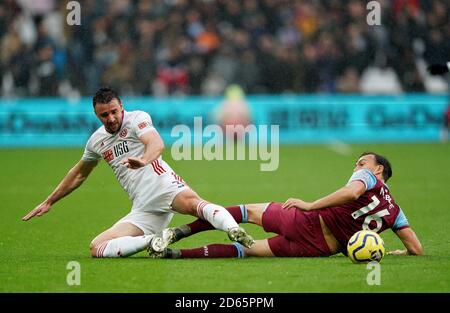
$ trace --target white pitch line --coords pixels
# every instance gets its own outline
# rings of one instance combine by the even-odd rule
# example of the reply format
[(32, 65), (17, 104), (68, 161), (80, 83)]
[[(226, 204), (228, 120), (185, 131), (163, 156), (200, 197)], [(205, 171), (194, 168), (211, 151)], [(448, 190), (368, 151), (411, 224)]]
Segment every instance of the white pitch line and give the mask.
[(328, 149), (338, 154), (342, 155), (347, 156), (351, 155), (352, 151), (352, 150), (350, 145), (338, 140), (331, 140), (326, 146)]

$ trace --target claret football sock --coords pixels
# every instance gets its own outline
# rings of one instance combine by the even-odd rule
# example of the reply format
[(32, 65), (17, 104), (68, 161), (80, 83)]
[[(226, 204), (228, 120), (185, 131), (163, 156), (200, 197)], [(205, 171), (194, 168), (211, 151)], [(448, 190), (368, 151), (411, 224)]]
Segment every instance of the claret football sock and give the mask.
[(218, 205), (206, 202), (207, 201), (201, 201), (197, 207), (198, 216), (203, 219), (209, 222), (214, 228), (219, 229), (223, 231), (228, 232), (230, 229), (238, 227), (238, 225), (236, 221), (230, 213), (224, 208)]
[(191, 249), (180, 249), (180, 256), (177, 257), (186, 258), (231, 258), (235, 257), (242, 258), (245, 256), (243, 246), (238, 243), (232, 244), (211, 244), (203, 247)]
[(100, 245), (97, 249), (96, 257), (101, 258), (109, 258), (126, 257), (134, 254), (138, 252), (142, 251), (147, 248), (151, 241), (154, 237), (154, 235), (146, 235), (142, 236), (138, 236), (134, 237), (130, 236), (126, 236), (113, 239), (105, 242)]

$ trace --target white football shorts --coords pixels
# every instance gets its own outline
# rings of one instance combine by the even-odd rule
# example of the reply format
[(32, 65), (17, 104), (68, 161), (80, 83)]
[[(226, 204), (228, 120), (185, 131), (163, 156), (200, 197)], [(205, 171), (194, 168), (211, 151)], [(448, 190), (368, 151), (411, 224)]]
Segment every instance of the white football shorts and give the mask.
[(115, 225), (122, 223), (130, 223), (134, 225), (143, 231), (145, 235), (153, 234), (157, 234), (161, 233), (163, 229), (167, 228), (174, 214), (171, 212), (157, 212), (155, 213), (151, 212), (135, 211), (131, 211), (131, 212), (118, 221)]
[(167, 227), (173, 216), (173, 212), (171, 205), (175, 197), (181, 192), (189, 188), (183, 180), (172, 171), (170, 170), (156, 177), (143, 177), (139, 185), (143, 187), (144, 192), (141, 192), (134, 200), (131, 212), (117, 222), (116, 224), (127, 222), (131, 223), (139, 228), (146, 234), (160, 233), (163, 229)]

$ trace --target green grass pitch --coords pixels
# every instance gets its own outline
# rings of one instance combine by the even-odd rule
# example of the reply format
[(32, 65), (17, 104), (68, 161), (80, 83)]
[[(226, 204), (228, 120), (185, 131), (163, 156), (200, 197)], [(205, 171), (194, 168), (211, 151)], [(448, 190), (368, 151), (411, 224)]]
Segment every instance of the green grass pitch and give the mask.
[[(381, 285), (369, 286), (365, 280), (369, 271), (363, 263), (355, 265), (342, 255), (325, 258), (271, 258), (172, 260), (155, 260), (147, 258), (144, 252), (125, 259), (94, 259), (90, 257), (88, 247), (92, 238), (129, 212), (130, 202), (106, 164), (102, 162), (85, 183), (75, 192), (55, 205), (50, 213), (23, 223), (21, 217), (43, 200), (53, 189), (67, 171), (81, 157), (82, 149), (2, 149), (0, 155), (2, 168), (0, 182), (0, 292), (450, 292), (450, 206), (450, 144), (371, 144), (367, 145), (351, 145), (349, 154), (339, 154), (325, 146), (281, 146), (279, 170), (272, 172), (259, 172), (259, 161), (170, 161), (170, 148), (165, 153), (165, 159), (203, 198), (226, 206), (241, 203), (266, 202), (272, 200), (282, 201), (294, 196), (309, 200), (322, 196), (344, 185), (351, 174), (356, 157), (364, 150), (374, 150), (387, 156), (392, 161), (394, 174), (389, 184), (392, 193), (405, 212), (424, 246), (425, 255), (421, 257), (386, 256), (381, 263)], [(219, 231), (209, 231), (186, 239), (176, 244), (175, 247), (195, 247), (210, 243), (229, 243), (226, 235)], [(65, 279), (69, 271), (66, 267), (69, 261), (78, 261), (81, 267), (81, 285), (68, 287)], [(401, 243), (390, 230), (382, 233), (387, 250), (403, 248)], [(254, 225), (244, 224), (245, 228), (258, 240), (269, 236)], [(171, 224), (176, 225), (191, 221), (194, 217), (176, 215)]]

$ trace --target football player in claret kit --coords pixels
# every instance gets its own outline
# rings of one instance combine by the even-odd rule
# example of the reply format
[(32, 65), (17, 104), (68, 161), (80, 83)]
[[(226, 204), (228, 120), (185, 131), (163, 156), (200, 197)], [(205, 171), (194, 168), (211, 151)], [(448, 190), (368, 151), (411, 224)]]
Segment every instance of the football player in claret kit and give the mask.
[[(150, 251), (150, 256), (157, 258), (235, 257), (254, 256), (302, 257), (317, 257), (334, 255), (340, 252), (346, 254), (347, 243), (354, 233), (363, 229), (375, 231), (379, 233), (387, 229), (392, 229), (404, 244), (407, 250), (396, 250), (389, 253), (400, 255), (404, 254), (417, 255), (422, 255), (422, 247), (415, 233), (410, 226), (403, 211), (396, 203), (390, 192), (386, 182), (392, 175), (392, 170), (389, 161), (382, 156), (372, 152), (365, 152), (358, 158), (353, 174), (346, 185), (338, 190), (324, 197), (313, 202), (309, 202), (292, 198), (283, 203), (272, 202), (268, 203), (243, 205), (227, 208), (237, 222), (242, 223), (248, 222), (262, 226), (266, 232), (272, 232), (279, 235), (267, 239), (257, 240), (252, 247), (246, 248), (237, 243), (233, 245), (221, 244), (214, 244), (203, 247), (191, 249), (176, 249), (166, 248), (163, 252), (155, 251)], [(165, 230), (170, 244), (198, 232), (213, 229), (209, 223), (201, 220), (197, 220), (189, 224)]]
[(149, 248), (155, 251), (161, 251), (167, 246), (166, 235), (162, 232), (168, 225), (174, 212), (192, 215), (208, 221), (215, 228), (227, 232), (230, 239), (249, 247), (254, 243), (253, 239), (241, 228), (225, 208), (201, 199), (171, 168), (161, 157), (164, 147), (161, 137), (152, 124), (151, 116), (143, 111), (125, 111), (117, 93), (109, 88), (100, 88), (93, 99), (94, 112), (103, 125), (93, 133), (87, 143), (82, 158), (68, 173), (48, 198), (22, 218), (25, 221), (48, 212), (53, 204), (80, 186), (102, 158), (108, 163), (123, 188), (128, 194), (133, 203), (130, 213), (121, 219), (110, 228), (100, 234), (91, 242), (90, 248), (92, 257), (125, 257)]

